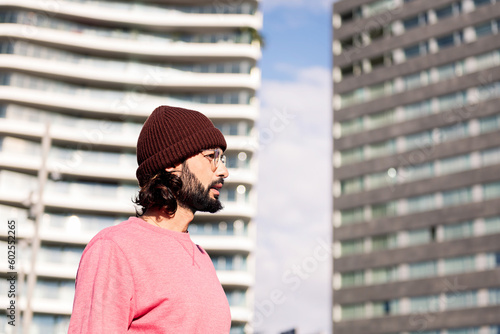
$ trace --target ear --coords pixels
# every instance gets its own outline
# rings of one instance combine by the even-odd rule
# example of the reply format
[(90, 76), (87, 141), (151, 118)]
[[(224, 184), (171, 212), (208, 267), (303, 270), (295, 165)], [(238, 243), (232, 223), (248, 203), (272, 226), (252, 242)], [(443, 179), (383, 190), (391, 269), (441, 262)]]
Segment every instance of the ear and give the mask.
[(181, 172), (182, 170), (182, 163), (179, 163), (172, 167), (169, 167), (165, 168), (165, 171), (172, 173), (173, 172)]

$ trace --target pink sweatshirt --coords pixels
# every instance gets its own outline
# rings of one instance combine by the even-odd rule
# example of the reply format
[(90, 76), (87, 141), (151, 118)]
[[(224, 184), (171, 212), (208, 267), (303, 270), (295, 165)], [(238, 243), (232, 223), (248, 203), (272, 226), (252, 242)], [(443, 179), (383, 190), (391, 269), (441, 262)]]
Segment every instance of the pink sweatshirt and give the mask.
[(209, 257), (203, 249), (192, 242), (188, 233), (174, 232), (150, 225), (141, 219), (133, 217), (115, 226), (104, 229), (93, 238), (84, 250), (77, 275), (75, 296), (68, 334), (83, 333), (87, 334), (143, 333), (153, 334), (158, 333), (188, 334), (192, 333), (213, 334), (230, 333), (231, 318), (228, 302)]

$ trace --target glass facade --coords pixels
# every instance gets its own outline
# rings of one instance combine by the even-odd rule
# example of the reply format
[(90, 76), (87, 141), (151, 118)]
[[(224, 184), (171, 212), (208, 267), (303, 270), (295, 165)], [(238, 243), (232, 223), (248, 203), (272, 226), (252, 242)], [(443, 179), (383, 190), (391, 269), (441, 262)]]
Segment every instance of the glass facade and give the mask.
[[(498, 311), (498, 288), (489, 285), (500, 264), (499, 246), (495, 239), (500, 230), (498, 203), (500, 198), (498, 137), (500, 132), (500, 120), (496, 104), (500, 94), (500, 82), (496, 74), (500, 63), (500, 51), (497, 44), (500, 22), (497, 14), (500, 4), (498, 0), (457, 0), (435, 3), (422, 0), (397, 0), (370, 20), (370, 9), (383, 3), (376, 1), (357, 3), (344, 0), (333, 4), (333, 75), (334, 167), (333, 226), (336, 246), (358, 241), (359, 250), (345, 258), (337, 253), (333, 260), (334, 273), (342, 273), (343, 284), (333, 285), (333, 331), (350, 333), (405, 334), (417, 333), (434, 334), (498, 333), (498, 324), (485, 319), (494, 319)], [(456, 291), (438, 286), (444, 282), (463, 281), (473, 279), (476, 285)], [(360, 43), (347, 51), (338, 47), (337, 34), (344, 40), (356, 37)], [(375, 22), (384, 28), (382, 38), (369, 38), (373, 27), (362, 29)]]

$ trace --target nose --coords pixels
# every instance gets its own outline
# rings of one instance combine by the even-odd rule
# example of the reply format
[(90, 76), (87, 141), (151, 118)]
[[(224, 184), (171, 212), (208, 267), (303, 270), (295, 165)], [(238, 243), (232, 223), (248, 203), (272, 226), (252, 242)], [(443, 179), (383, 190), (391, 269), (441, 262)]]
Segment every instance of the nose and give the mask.
[(227, 178), (229, 174), (228, 170), (225, 164), (224, 163), (220, 163), (216, 170), (216, 174), (218, 177)]

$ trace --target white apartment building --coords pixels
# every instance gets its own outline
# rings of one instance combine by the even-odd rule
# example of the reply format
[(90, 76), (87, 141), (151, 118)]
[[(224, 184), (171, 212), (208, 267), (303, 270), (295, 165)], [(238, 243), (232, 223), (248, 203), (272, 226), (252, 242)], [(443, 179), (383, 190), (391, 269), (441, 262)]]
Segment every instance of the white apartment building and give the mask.
[[(255, 124), (259, 110), (256, 92), (260, 84), (260, 73), (257, 63), (262, 53), (258, 32), (263, 23), (257, 0), (144, 0), (140, 1), (108, 0), (0, 0), (0, 218), (0, 333), (16, 333), (19, 328), (8, 325), (5, 310), (9, 304), (7, 274), (12, 271), (7, 262), (8, 220), (16, 221), (16, 271), (20, 280), (36, 276), (33, 298), (26, 300), (29, 284), (18, 284), (16, 304), (21, 313), (29, 306), (33, 315), (30, 333), (66, 333), (72, 308), (76, 270), (83, 248), (99, 230), (117, 223), (136, 213), (131, 199), (137, 194), (135, 146), (140, 129), (149, 114), (159, 105), (172, 105), (204, 112), (224, 134), (228, 143), (227, 164), (230, 174), (220, 196), (226, 208), (217, 214), (198, 213), (189, 230), (194, 241), (204, 247), (211, 256), (230, 304), (232, 317), (232, 333), (249, 333), (253, 302), (256, 193), (255, 192), (258, 139)], [(38, 233), (40, 245), (32, 267), (31, 242)], [(43, 149), (43, 137), (49, 145)], [(36, 214), (36, 205), (44, 211)]]

